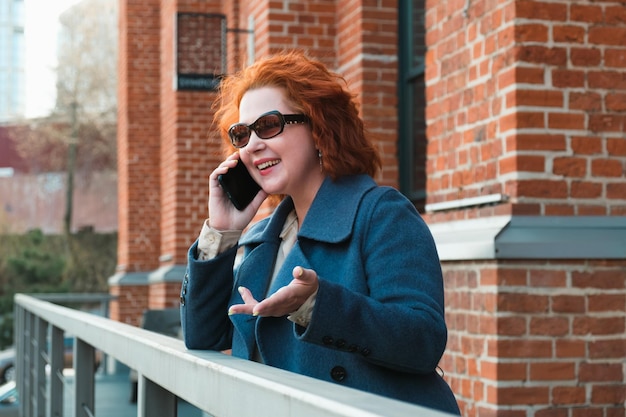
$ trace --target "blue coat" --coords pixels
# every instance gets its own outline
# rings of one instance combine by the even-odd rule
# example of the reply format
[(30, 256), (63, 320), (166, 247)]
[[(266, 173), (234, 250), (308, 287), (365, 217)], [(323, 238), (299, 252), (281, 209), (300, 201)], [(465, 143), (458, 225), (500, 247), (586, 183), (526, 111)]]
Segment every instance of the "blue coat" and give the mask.
[[(233, 274), (236, 247), (208, 261), (197, 261), (197, 241), (190, 247), (187, 272), (181, 290), (181, 318), (186, 346), (191, 349), (225, 350), (231, 348), (234, 356), (251, 359), (256, 346), (265, 364), (324, 380), (441, 410), (459, 413), (454, 394), (436, 371), (447, 341), (447, 330), (444, 318), (444, 298), (442, 274), (436, 248), (429, 230), (411, 203), (394, 188), (377, 186), (371, 178), (363, 175), (346, 177), (333, 181), (326, 179), (317, 194), (298, 233), (298, 240), (288, 255), (273, 284), (268, 289), (284, 221), (294, 206), (290, 198), (284, 199), (271, 216), (255, 224), (238, 242), (244, 247), (244, 259)], [(310, 324), (305, 329), (283, 317), (258, 317), (226, 314), (230, 305), (243, 303), (235, 288), (242, 286), (249, 288), (255, 298), (261, 300), (292, 280), (292, 269), (297, 265), (315, 270), (319, 277), (319, 288)]]

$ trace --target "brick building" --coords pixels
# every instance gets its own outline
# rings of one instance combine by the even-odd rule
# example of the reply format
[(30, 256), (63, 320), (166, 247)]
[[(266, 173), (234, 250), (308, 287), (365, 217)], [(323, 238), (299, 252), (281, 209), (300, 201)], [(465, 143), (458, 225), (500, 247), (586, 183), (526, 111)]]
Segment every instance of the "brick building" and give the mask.
[(110, 281), (110, 292), (120, 297), (111, 309), (114, 319), (136, 324), (143, 309), (176, 306), (188, 247), (195, 238), (206, 215), (207, 174), (220, 162), (219, 139), (211, 129), (215, 82), (249, 62), (283, 48), (305, 48), (345, 77), (360, 100), (363, 119), (379, 144), (385, 164), (377, 182), (398, 187), (417, 205), (434, 232), (444, 271), (449, 344), (441, 365), (465, 416), (557, 417), (624, 416), (626, 391), (626, 5), (623, 1), (567, 0), (442, 0), (436, 1), (378, 0), (178, 1), (138, 0), (120, 2), (119, 116), (119, 227), (118, 272)]
[[(44, 134), (31, 131), (28, 123), (16, 122), (0, 124), (0, 234), (21, 234), (37, 228), (46, 234), (62, 234), (64, 229), (64, 217), (66, 209), (67, 189), (67, 172), (65, 168), (67, 149), (63, 143), (50, 144)], [(89, 169), (85, 169), (86, 164), (78, 167), (74, 182), (74, 187), (71, 230), (75, 232), (82, 230), (92, 230), (98, 233), (108, 233), (115, 232), (117, 228), (117, 175), (115, 170), (106, 168), (101, 159), (93, 158), (88, 163)], [(23, 156), (18, 150), (17, 142), (22, 136), (43, 145), (34, 149), (29, 146), (28, 157)], [(32, 119), (31, 123), (40, 123), (53, 132), (52, 123), (43, 119), (39, 120)]]

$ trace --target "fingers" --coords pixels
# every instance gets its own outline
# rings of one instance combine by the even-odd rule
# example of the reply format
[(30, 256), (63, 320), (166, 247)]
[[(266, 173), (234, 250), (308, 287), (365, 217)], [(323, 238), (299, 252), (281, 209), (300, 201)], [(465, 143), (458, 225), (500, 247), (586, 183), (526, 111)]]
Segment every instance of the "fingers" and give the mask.
[(256, 316), (269, 316), (278, 317), (290, 314), (298, 310), (307, 299), (317, 291), (319, 284), (317, 273), (311, 269), (306, 269), (300, 266), (296, 266), (292, 271), (293, 279), (287, 286), (282, 287), (269, 297), (260, 302), (255, 299), (252, 294), (247, 288), (241, 286), (237, 289), (243, 299), (244, 304), (240, 304), (232, 305), (228, 311), (229, 315), (236, 314), (250, 314)]
[(303, 277), (304, 273), (304, 268), (303, 268), (300, 266), (296, 266), (293, 270), (292, 274), (295, 279), (300, 279)]
[(219, 185), (219, 176), (225, 174), (231, 169), (238, 165), (244, 163), (240, 158), (239, 152), (235, 152), (222, 161), (216, 169), (209, 175), (208, 217), (210, 218), (210, 226), (217, 230), (243, 230), (252, 219), (267, 196), (265, 192), (260, 192), (256, 197), (252, 204), (248, 205), (243, 211), (237, 210), (222, 187)]
[(262, 188), (257, 194), (249, 206), (250, 207), (252, 207), (255, 213), (268, 196), (268, 195)]
[(258, 304), (258, 301), (253, 297), (251, 293), (247, 288), (240, 286), (238, 290), (245, 304), (239, 304), (233, 305), (229, 308), (228, 315), (239, 314), (254, 314), (253, 308)]
[(294, 279), (293, 284), (299, 285), (304, 288), (305, 294), (308, 294), (307, 297), (317, 291), (319, 284), (318, 276), (315, 270), (310, 269), (306, 269), (300, 266), (297, 266), (293, 269), (292, 274)]
[(228, 157), (211, 173), (209, 177), (212, 184), (216, 186), (218, 185), (217, 179), (219, 175), (225, 174), (228, 170), (235, 167), (240, 162), (239, 153), (235, 152)]
[(306, 269), (300, 266), (296, 266), (292, 271), (292, 275), (294, 279), (301, 281), (304, 283), (312, 283), (317, 278), (317, 274), (314, 270), (310, 269)]
[(244, 303), (249, 304), (255, 304), (259, 302), (252, 296), (252, 295), (250, 291), (246, 287), (240, 286), (239, 288), (238, 286), (238, 291), (242, 297)]
[(317, 273), (311, 269), (306, 269), (298, 266), (293, 269), (292, 274), (294, 279), (288, 285), (281, 288), (269, 297), (259, 303), (253, 308), (254, 315), (279, 317), (290, 314), (296, 311), (305, 303), (307, 299), (317, 291), (319, 284)]

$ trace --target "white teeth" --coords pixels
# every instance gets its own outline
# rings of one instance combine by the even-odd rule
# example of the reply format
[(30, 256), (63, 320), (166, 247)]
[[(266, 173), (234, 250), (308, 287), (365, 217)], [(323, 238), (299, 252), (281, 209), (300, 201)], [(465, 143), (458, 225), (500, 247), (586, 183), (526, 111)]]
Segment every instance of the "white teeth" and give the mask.
[(260, 171), (261, 170), (268, 168), (277, 164), (281, 161), (278, 160), (274, 160), (272, 161), (268, 161), (258, 165), (257, 167)]

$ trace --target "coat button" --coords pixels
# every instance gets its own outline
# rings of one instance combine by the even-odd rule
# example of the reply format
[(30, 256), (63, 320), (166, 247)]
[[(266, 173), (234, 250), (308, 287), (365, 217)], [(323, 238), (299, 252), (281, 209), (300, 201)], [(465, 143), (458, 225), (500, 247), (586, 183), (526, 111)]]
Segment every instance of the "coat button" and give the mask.
[(347, 349), (348, 351), (352, 353), (357, 352), (359, 348), (358, 347), (357, 345), (353, 344), (351, 344)]
[(371, 350), (367, 348), (365, 348), (361, 350), (361, 354), (365, 357), (369, 356), (371, 354)]
[(185, 298), (184, 296), (180, 296), (180, 303), (183, 307), (185, 304)]
[(336, 342), (336, 344), (337, 348), (342, 349), (346, 346), (346, 341), (342, 339), (338, 339)]
[(323, 344), (326, 345), (332, 345), (334, 341), (334, 339), (330, 336), (324, 336), (322, 340)]
[(334, 367), (333, 367), (330, 373), (332, 379), (338, 382), (342, 381), (346, 378), (347, 374), (346, 369), (340, 366), (336, 366)]

